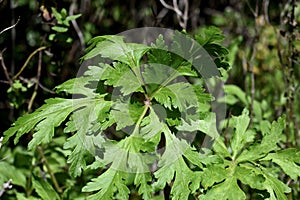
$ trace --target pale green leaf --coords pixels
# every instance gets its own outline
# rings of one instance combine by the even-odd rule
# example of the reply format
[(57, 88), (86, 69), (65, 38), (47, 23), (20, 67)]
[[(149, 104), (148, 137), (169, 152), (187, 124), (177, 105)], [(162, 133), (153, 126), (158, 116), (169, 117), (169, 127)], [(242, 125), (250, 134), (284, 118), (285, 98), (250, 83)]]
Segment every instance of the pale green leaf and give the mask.
[(236, 117), (232, 117), (232, 119), (230, 119), (232, 123), (232, 126), (235, 127), (235, 131), (230, 141), (231, 146), (233, 153), (233, 157), (235, 158), (245, 145), (245, 144), (253, 141), (255, 136), (256, 135), (252, 132), (247, 130), (248, 127), (250, 122), (249, 111), (245, 109), (244, 110), (241, 116)]
[(168, 88), (166, 87), (161, 88), (157, 93), (156, 93), (154, 97), (157, 102), (158, 102), (165, 107), (171, 110), (172, 109), (172, 105), (173, 105), (172, 99), (176, 99), (176, 97), (174, 93)]
[(27, 133), (35, 127), (35, 133), (33, 134), (33, 138), (30, 142), (28, 147), (31, 149), (42, 143), (48, 143), (51, 141), (54, 134), (54, 128), (60, 125), (68, 116), (72, 111), (77, 109), (87, 102), (85, 100), (77, 99), (77, 100), (58, 98), (50, 99), (45, 101), (46, 103), (41, 107), (34, 112), (29, 114), (24, 115), (17, 120), (10, 129), (4, 132), (5, 137), (3, 142), (6, 142), (11, 136), (16, 135), (14, 142), (17, 143), (19, 139), (23, 134)]
[[(129, 66), (123, 63), (117, 62), (113, 63), (113, 65), (106, 68), (101, 77), (101, 80), (104, 80), (106, 85), (111, 85), (115, 87), (121, 87), (120, 91), (124, 94), (122, 95), (127, 95), (134, 92), (141, 91), (142, 91), (141, 87), (141, 83), (138, 79), (136, 75), (132, 70), (130, 70)], [(115, 95), (119, 95), (115, 91)]]
[(67, 32), (68, 30), (68, 28), (64, 27), (57, 26), (53, 26), (52, 28), (51, 26), (51, 29), (60, 33)]
[(287, 175), (289, 175), (292, 179), (297, 180), (300, 175), (300, 166), (299, 168), (300, 160), (300, 153), (297, 149), (291, 148), (283, 150), (282, 150), (275, 153), (270, 153), (264, 158), (260, 160), (270, 160), (275, 163), (279, 165)]
[(212, 138), (215, 139), (219, 137), (219, 134), (216, 125), (216, 117), (214, 113), (212, 113), (208, 115), (202, 120), (199, 119), (195, 121), (190, 121), (192, 122), (188, 123), (182, 120), (182, 125), (181, 125), (176, 128), (180, 131), (187, 131), (189, 132), (200, 131), (206, 134)]
[(149, 122), (149, 123), (141, 128), (140, 133), (143, 138), (148, 139), (149, 139), (156, 136), (157, 134), (161, 133), (164, 127), (164, 124), (162, 123), (160, 118), (161, 118), (165, 117), (163, 116), (162, 115), (158, 109), (155, 112), (155, 107), (150, 107)]
[(265, 178), (261, 172), (256, 167), (256, 169), (251, 166), (252, 167), (246, 166), (240, 166), (236, 168), (235, 175), (237, 179), (238, 179), (244, 184), (248, 185), (252, 188), (259, 189), (257, 190), (262, 190), (266, 189), (264, 185), (265, 179)]
[(206, 28), (200, 29), (200, 30), (195, 37), (196, 37), (196, 40), (201, 44), (199, 45), (204, 45), (208, 43), (214, 42), (218, 42), (224, 40), (225, 38), (225, 37), (222, 33), (220, 29), (216, 27), (211, 26)]
[[(291, 191), (291, 190), (287, 185), (280, 181), (275, 177), (266, 173), (264, 173), (265, 177), (266, 177), (265, 186), (270, 195), (272, 200), (274, 199), (282, 200), (286, 200), (288, 199), (285, 193), (290, 193)], [(275, 191), (275, 195), (274, 193)]]
[(220, 137), (216, 139), (213, 145), (213, 149), (215, 153), (216, 151), (216, 153), (225, 157), (230, 157), (230, 158), (232, 157), (228, 149), (225, 145), (224, 141), (222, 137)]
[(162, 167), (157, 171), (154, 174), (157, 179), (153, 186), (156, 189), (160, 189), (164, 188), (166, 183), (170, 183), (174, 179), (173, 188), (172, 186), (171, 193), (172, 199), (176, 199), (179, 200), (184, 199), (188, 199), (189, 194), (191, 194), (193, 190), (195, 192), (195, 188), (199, 187), (200, 179), (199, 173), (194, 172), (189, 169), (183, 158), (183, 154), (189, 146), (183, 141), (181, 141), (177, 138), (176, 138), (166, 127), (164, 131), (166, 139), (166, 148), (164, 153), (157, 166)]
[(56, 92), (65, 92), (69, 94), (80, 94), (84, 95), (88, 97), (93, 97), (96, 95), (95, 93), (97, 86), (98, 81), (100, 81), (100, 77), (101, 79), (103, 73), (109, 65), (105, 64), (99, 64), (99, 66), (89, 66), (87, 71), (85, 72), (83, 76), (72, 79), (70, 79), (62, 84), (55, 87)]
[(86, 161), (85, 159), (86, 157), (89, 153), (86, 149), (84, 144), (82, 142), (79, 135), (74, 135), (68, 139), (64, 146), (65, 149), (67, 149), (75, 147), (68, 157), (68, 158), (67, 162), (71, 164), (69, 169), (69, 173), (70, 173), (72, 177), (76, 177), (80, 175), (81, 175), (82, 169), (84, 169), (86, 166)]
[(167, 66), (157, 63), (150, 63), (152, 64), (145, 65), (144, 68), (142, 75), (146, 84), (155, 84), (158, 86), (162, 87), (166, 85), (180, 75), (179, 74), (179, 73), (171, 67)]
[(141, 86), (141, 82), (133, 72), (133, 71), (130, 70), (121, 77), (120, 78), (115, 86), (117, 87), (121, 87), (120, 91), (121, 91), (123, 95), (126, 95), (134, 93), (132, 92), (142, 91)]
[(64, 21), (68, 22), (76, 19), (80, 17), (82, 14), (77, 14), (75, 15), (74, 15), (66, 17), (66, 20)]
[(201, 168), (204, 166), (201, 164), (208, 165), (215, 163), (223, 163), (223, 159), (217, 155), (213, 155), (211, 151), (206, 151), (205, 149), (201, 149), (205, 152), (204, 153), (200, 153), (195, 150), (196, 149), (191, 148), (187, 148), (185, 152), (184, 153), (184, 157), (189, 160), (189, 161), (195, 165), (196, 165)]
[(10, 179), (12, 179), (12, 184), (20, 186), (24, 188), (26, 187), (26, 177), (24, 173), (21, 173), (23, 172), (12, 165), (3, 161), (0, 161), (0, 180), (3, 180), (3, 182), (0, 182), (0, 185), (2, 185), (2, 184)]
[(207, 166), (208, 167), (204, 169), (202, 175), (201, 184), (204, 188), (205, 189), (212, 186), (213, 184), (222, 182), (223, 180), (227, 178), (228, 173), (225, 169), (223, 165), (213, 164), (215, 165), (211, 165)]
[[(101, 136), (102, 131), (97, 123), (100, 115), (109, 111), (110, 107), (110, 102), (104, 101), (99, 101), (95, 104), (89, 104), (85, 107), (81, 109), (74, 112), (71, 119), (72, 123), (67, 123), (68, 127), (65, 132), (78, 130), (73, 136), (69, 138), (64, 145), (64, 149), (69, 149), (74, 148), (73, 152), (68, 156), (68, 161), (71, 165), (70, 170), (71, 175), (75, 177), (81, 174), (81, 170), (86, 167), (85, 159), (86, 155), (90, 154), (95, 155), (96, 150), (95, 149), (95, 143), (100, 147), (105, 141), (102, 135)], [(96, 131), (94, 125), (96, 123)]]
[(188, 107), (193, 106), (197, 107), (198, 106), (198, 102), (197, 95), (192, 86), (188, 83), (183, 82), (180, 82), (169, 85), (168, 85), (162, 88), (155, 93), (154, 97), (156, 100), (167, 108), (171, 109), (171, 104), (173, 108), (177, 108), (182, 112), (183, 111), (187, 111)]
[(98, 191), (98, 192), (92, 195), (88, 196), (89, 200), (109, 199), (113, 199), (114, 191), (117, 190), (119, 194), (122, 199), (128, 199), (128, 195), (130, 191), (125, 184), (124, 178), (125, 179), (127, 175), (124, 172), (118, 171), (112, 168), (109, 168), (108, 170), (96, 178), (93, 179), (85, 186), (82, 189), (83, 192), (87, 192)]
[(159, 167), (166, 166), (170, 165), (178, 159), (181, 158), (184, 153), (189, 147), (189, 146), (185, 140), (181, 140), (179, 139), (172, 133), (171, 132), (168, 127), (165, 126), (163, 131), (166, 138), (166, 147), (165, 151), (160, 160), (158, 164)]
[(152, 181), (152, 177), (150, 173), (149, 172), (147, 173), (136, 173), (134, 181), (135, 186), (139, 187), (138, 192), (140, 194), (141, 194), (144, 200), (152, 199), (152, 195), (151, 194), (153, 191), (153, 189), (151, 185), (149, 184), (148, 183)]
[(120, 36), (111, 36), (107, 37), (103, 36), (100, 40), (96, 41), (94, 41), (92, 45), (95, 45), (93, 49), (87, 53), (84, 57), (85, 60), (89, 59), (97, 55), (100, 55), (105, 58), (109, 58), (112, 60), (116, 60), (126, 64), (131, 67), (139, 66), (138, 65), (140, 60), (144, 54), (148, 51), (149, 47), (146, 46), (142, 44), (128, 43), (124, 43), (123, 38)]
[(180, 200), (184, 199), (187, 200), (190, 194), (197, 188), (199, 188), (200, 181), (201, 177), (199, 173), (194, 172), (189, 169), (182, 157), (181, 157), (177, 159), (169, 166), (164, 166), (154, 173), (155, 176), (158, 180), (154, 183), (153, 187), (157, 189), (162, 189), (164, 188), (166, 183), (170, 183), (174, 176), (174, 182), (172, 187), (171, 192), (172, 199)]
[[(149, 166), (149, 164), (152, 164), (157, 158), (157, 156), (153, 153), (155, 152), (146, 152), (152, 148), (146, 147), (150, 144), (143, 139), (143, 138), (135, 136), (133, 136), (125, 139), (124, 143), (123, 148), (125, 148), (127, 155), (127, 165), (130, 172), (137, 173), (147, 173), (150, 171)], [(146, 153), (141, 153), (144, 152)]]
[[(184, 161), (183, 158), (179, 158), (174, 164), (175, 171), (175, 179), (172, 187), (171, 192), (172, 199), (177, 200), (188, 200), (189, 195), (193, 192), (191, 191), (196, 189), (194, 188), (199, 188), (200, 182), (200, 178), (201, 178), (199, 173), (196, 173), (190, 170)], [(190, 187), (191, 186), (195, 189), (191, 189)]]
[(159, 35), (157, 39), (155, 44), (151, 44), (151, 48), (149, 52), (147, 54), (149, 62), (150, 63), (158, 63), (166, 66), (170, 66), (171, 62), (171, 54), (168, 50), (168, 46), (165, 43), (162, 35)]
[(142, 114), (143, 108), (141, 105), (138, 109), (137, 106), (135, 104), (131, 104), (128, 102), (123, 102), (117, 101), (113, 106), (111, 112), (111, 116), (117, 124), (117, 130), (121, 130), (123, 128), (134, 125), (138, 119), (138, 117)]
[(238, 86), (234, 85), (225, 85), (224, 87), (225, 93), (229, 95), (233, 95), (237, 97), (244, 105), (248, 105), (247, 97), (246, 96), (245, 92), (241, 90)]
[(260, 143), (254, 143), (253, 145), (249, 146), (249, 148), (243, 151), (237, 159), (236, 162), (251, 161), (253, 161), (261, 158), (265, 156), (271, 151), (276, 150), (279, 148), (277, 144), (282, 140), (282, 131), (284, 130), (285, 126), (285, 117), (280, 117), (277, 122), (275, 121), (273, 122), (271, 127), (266, 134), (262, 139)]
[(207, 200), (245, 200), (246, 198), (246, 196), (244, 192), (242, 191), (237, 183), (237, 179), (234, 176), (227, 178), (225, 181), (214, 186), (204, 195), (200, 195), (200, 199)]

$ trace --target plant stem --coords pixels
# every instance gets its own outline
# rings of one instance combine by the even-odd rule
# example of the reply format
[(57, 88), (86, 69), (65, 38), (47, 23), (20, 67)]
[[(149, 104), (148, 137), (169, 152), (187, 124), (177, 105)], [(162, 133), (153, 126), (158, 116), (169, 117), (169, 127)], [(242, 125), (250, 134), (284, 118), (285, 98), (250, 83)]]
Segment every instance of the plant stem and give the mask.
[(19, 71), (13, 78), (13, 80), (15, 79), (21, 74), (28, 64), (30, 60), (34, 55), (40, 51), (41, 51), (47, 48), (46, 46), (43, 46), (37, 49), (29, 55), (29, 56), (25, 62), (22, 67)]
[(42, 53), (43, 52), (39, 51), (38, 69), (37, 70), (36, 82), (35, 84), (34, 91), (28, 104), (28, 113), (32, 112), (31, 111), (32, 105), (37, 94), (37, 89), (38, 91), (40, 77), (41, 73), (42, 59)]
[(140, 125), (146, 114), (149, 108), (151, 109), (150, 105), (146, 104), (145, 103), (145, 107), (137, 122), (136, 123), (132, 136), (136, 136), (140, 133), (139, 132)]
[(6, 78), (10, 86), (14, 85), (13, 84), (13, 82), (9, 75), (8, 70), (7, 72), (7, 68), (5, 64), (3, 56), (3, 51), (4, 53), (5, 49), (1, 52), (0, 53), (0, 59), (3, 70)]
[(159, 88), (152, 93), (150, 100), (154, 99), (153, 98), (156, 94), (157, 93), (169, 83), (177, 77), (178, 73), (178, 72), (174, 70), (172, 74), (170, 75), (168, 79), (167, 79), (161, 84), (160, 84)]
[(48, 172), (49, 172), (50, 176), (56, 190), (60, 193), (62, 193), (63, 192), (59, 185), (53, 172), (51, 169), (46, 157), (45, 156), (43, 150), (41, 146), (38, 146), (37, 148), (41, 156), (42, 156), (43, 162), (44, 163), (46, 167)]

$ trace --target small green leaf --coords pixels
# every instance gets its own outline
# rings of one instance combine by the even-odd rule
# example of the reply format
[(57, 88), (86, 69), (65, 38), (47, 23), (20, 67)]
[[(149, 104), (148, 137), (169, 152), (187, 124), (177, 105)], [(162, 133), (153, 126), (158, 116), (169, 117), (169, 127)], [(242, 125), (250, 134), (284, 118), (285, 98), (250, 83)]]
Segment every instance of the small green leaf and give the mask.
[(120, 102), (115, 102), (115, 103), (112, 108), (111, 112), (111, 116), (117, 123), (117, 130), (121, 130), (123, 128), (134, 125), (136, 123), (137, 119), (141, 114), (143, 110), (143, 106), (137, 107), (136, 104), (129, 104), (129, 102), (124, 102), (118, 101)]
[(85, 192), (98, 191), (98, 192), (92, 195), (88, 196), (88, 200), (110, 199), (113, 199), (113, 194), (116, 189), (121, 199), (128, 199), (128, 195), (130, 191), (126, 185), (124, 179), (126, 178), (126, 174), (123, 172), (115, 170), (111, 168), (108, 169), (108, 170), (96, 178), (92, 179), (92, 182), (89, 182), (86, 186), (82, 188), (82, 191)]
[(195, 38), (200, 45), (204, 45), (208, 43), (217, 42), (219, 42), (225, 39), (225, 37), (222, 33), (220, 29), (216, 27), (211, 26), (207, 28), (203, 28), (202, 30), (199, 30), (199, 33), (195, 35)]
[(57, 8), (51, 7), (51, 10), (56, 19), (59, 21), (62, 19), (62, 15), (55, 9)]
[(127, 95), (132, 93), (135, 92), (142, 91), (141, 87), (141, 83), (139, 79), (137, 77), (132, 70), (130, 70), (129, 66), (123, 63), (118, 62), (113, 64), (113, 68), (112, 66), (107, 67), (104, 71), (101, 77), (101, 80), (104, 80), (106, 85), (111, 85), (115, 87), (121, 87), (120, 91), (124, 94), (122, 95)]
[(62, 8), (61, 12), (60, 12), (63, 19), (65, 19), (67, 16), (67, 10), (64, 8)]
[[(26, 187), (26, 175), (20, 170), (14, 166), (1, 160), (0, 163), (0, 180), (9, 181), (7, 180), (12, 179), (12, 184), (15, 185), (20, 186), (24, 188)], [(1, 186), (4, 182), (0, 182), (0, 184)]]
[(242, 183), (248, 185), (252, 188), (259, 189), (257, 190), (262, 190), (266, 189), (264, 185), (265, 183), (266, 178), (264, 177), (262, 172), (259, 171), (259, 169), (253, 167), (247, 166), (240, 166), (236, 168), (235, 175)]
[(45, 200), (59, 200), (60, 198), (56, 191), (53, 188), (47, 181), (40, 179), (35, 179), (33, 176), (32, 179), (32, 183), (33, 187), (40, 197)]
[(53, 41), (56, 35), (57, 34), (50, 34), (49, 36), (49, 40), (52, 41)]
[(223, 181), (223, 180), (227, 178), (228, 172), (224, 169), (223, 165), (219, 165), (215, 164), (214, 165), (210, 165), (206, 168), (204, 169), (202, 173), (201, 184), (204, 188), (204, 189), (208, 189), (208, 187), (210, 187), (214, 185), (215, 183), (219, 183)]
[(59, 26), (55, 26), (51, 27), (51, 29), (60, 33), (67, 32), (68, 30), (68, 28)]
[(70, 21), (74, 20), (80, 17), (82, 15), (80, 14), (76, 14), (78, 15), (74, 15), (66, 17), (64, 21), (63, 19), (63, 24), (68, 27), (70, 26)]
[[(140, 133), (142, 137), (146, 139), (150, 139), (154, 137), (158, 134), (161, 133), (164, 127), (164, 125), (160, 120), (160, 118), (164, 116), (161, 116), (160, 117), (160, 112), (157, 108), (157, 111), (155, 111), (155, 107), (150, 107), (149, 121), (150, 121), (147, 125), (142, 127)], [(158, 112), (158, 116), (157, 114)], [(162, 113), (161, 115), (163, 115)]]
[(248, 105), (248, 103), (245, 92), (241, 90), (238, 86), (234, 85), (225, 85), (224, 88), (226, 94), (229, 95), (233, 95), (237, 97), (244, 105)]
[(247, 130), (250, 121), (249, 112), (248, 110), (244, 109), (244, 110), (241, 116), (235, 117), (232, 118), (232, 126), (235, 127), (235, 131), (230, 141), (231, 147), (233, 151), (233, 158), (235, 159), (236, 157), (245, 145), (245, 144), (253, 141), (255, 136), (256, 135), (252, 132)]
[(157, 39), (156, 38), (156, 43), (151, 45), (151, 49), (150, 50), (147, 54), (149, 61), (147, 62), (152, 63), (157, 63), (161, 64), (165, 66), (170, 66), (171, 64), (171, 54), (168, 50), (168, 47), (166, 46), (162, 35), (159, 35)]
[(152, 195), (153, 190), (152, 186), (148, 184), (148, 183), (152, 181), (152, 177), (150, 173), (137, 173), (135, 176), (134, 182), (135, 186), (139, 187), (138, 192), (138, 193), (142, 195), (143, 200), (152, 199)]

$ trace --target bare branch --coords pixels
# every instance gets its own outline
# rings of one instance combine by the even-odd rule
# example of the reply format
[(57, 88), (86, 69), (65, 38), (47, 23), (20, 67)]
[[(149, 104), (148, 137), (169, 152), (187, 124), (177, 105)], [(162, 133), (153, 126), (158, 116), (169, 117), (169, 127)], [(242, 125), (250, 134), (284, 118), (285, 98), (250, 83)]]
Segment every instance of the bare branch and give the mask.
[(174, 8), (173, 6), (174, 9), (173, 9), (176, 13), (178, 16), (182, 17), (183, 15), (181, 10), (179, 9), (177, 0), (173, 0), (173, 4)]
[[(71, 20), (73, 26), (79, 38), (82, 49), (83, 52), (85, 49), (85, 43), (82, 31), (80, 29), (75, 19), (73, 20)], [(74, 14), (75, 6), (76, 8), (76, 0), (73, 0), (69, 10), (69, 14), (70, 16)]]
[(177, 18), (179, 21), (180, 26), (184, 29), (186, 29), (187, 26), (188, 16), (189, 5), (188, 0), (183, 0), (184, 2), (184, 13), (179, 9), (178, 2), (177, 0), (173, 0), (173, 6), (172, 6), (168, 4), (163, 0), (160, 0), (161, 4), (166, 8), (170, 10), (173, 10), (176, 14)]
[[(25, 78), (21, 76), (19, 76), (19, 79), (25, 83), (28, 84), (29, 82), (38, 83), (39, 87), (43, 90), (50, 93), (51, 94), (55, 94), (55, 92), (49, 89), (44, 86), (39, 82), (36, 80), (36, 77), (28, 79), (29, 78)], [(5, 81), (4, 83), (6, 83)]]
[(166, 3), (164, 0), (160, 0), (161, 4), (166, 8), (174, 11), (174, 8)]
[(188, 18), (189, 4), (188, 0), (184, 0), (184, 6), (185, 6), (184, 10), (184, 14), (182, 18), (183, 18), (184, 29), (186, 29), (187, 25)]
[(32, 95), (28, 104), (28, 113), (32, 112), (31, 111), (31, 110), (34, 100), (36, 97), (39, 85), (40, 75), (41, 75), (42, 61), (42, 53), (43, 52), (39, 51), (38, 67), (37, 71), (36, 80), (36, 81), (33, 94)]
[(44, 47), (41, 47), (37, 49), (29, 55), (29, 56), (25, 62), (20, 70), (13, 78), (14, 79), (16, 79), (23, 71), (26, 67), (28, 63), (33, 56), (40, 51), (44, 50), (45, 48), (46, 50), (46, 46), (42, 46)]
[(0, 136), (0, 147), (1, 149), (3, 139), (3, 135), (1, 138)]
[(269, 0), (264, 0), (263, 3), (265, 20), (268, 24), (269, 22), (269, 17), (268, 13), (269, 5)]
[(5, 183), (3, 183), (2, 188), (0, 191), (0, 198), (4, 193), (5, 191), (12, 188), (11, 182), (12, 184), (12, 179), (10, 179)]
[(11, 78), (10, 78), (9, 74), (7, 70), (7, 68), (4, 61), (3, 54), (3, 52), (7, 49), (4, 49), (4, 50), (0, 52), (0, 59), (1, 65), (2, 67), (6, 78), (9, 83), (9, 84), (11, 87), (13, 83)]
[(7, 31), (14, 28), (18, 23), (20, 21), (20, 17), (19, 17), (16, 23), (11, 26), (6, 28), (0, 32), (0, 35), (6, 31)]

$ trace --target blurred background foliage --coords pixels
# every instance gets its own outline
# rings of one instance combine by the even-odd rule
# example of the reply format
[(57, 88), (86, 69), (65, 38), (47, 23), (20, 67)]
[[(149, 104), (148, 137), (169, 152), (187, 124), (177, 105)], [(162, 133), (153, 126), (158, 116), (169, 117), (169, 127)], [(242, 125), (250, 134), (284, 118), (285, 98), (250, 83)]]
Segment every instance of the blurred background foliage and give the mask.
[[(283, 114), (287, 114), (286, 140), (285, 147), (300, 147), (300, 139), (299, 125), (300, 117), (300, 91), (299, 87), (300, 81), (299, 55), (300, 51), (300, 7), (297, 0), (212, 0), (208, 1), (194, 0), (178, 0), (178, 8), (183, 11), (188, 4), (186, 20), (171, 9), (164, 6), (162, 2), (172, 5), (172, 1), (148, 0), (19, 0), (0, 0), (0, 56), (1, 60), (0, 87), (1, 91), (0, 102), (0, 108), (1, 132), (7, 129), (16, 118), (24, 113), (31, 112), (43, 104), (44, 99), (54, 96), (53, 88), (57, 85), (76, 75), (80, 65), (79, 59), (84, 53), (86, 44), (92, 37), (107, 34), (116, 34), (129, 29), (150, 26), (162, 27), (181, 30), (185, 29), (190, 33), (196, 33), (200, 28), (213, 25), (220, 28), (226, 36), (225, 44), (228, 48), (230, 53), (227, 59), (231, 66), (229, 71), (224, 73), (228, 85), (225, 89), (228, 98), (224, 100), (227, 104), (227, 117), (240, 114), (245, 106), (250, 110), (253, 126), (264, 120), (274, 120)], [(12, 149), (7, 149), (6, 155), (14, 155), (17, 161), (10, 161), (16, 164), (16, 168), (30, 168), (27, 163), (19, 161), (27, 158), (36, 159), (40, 157), (22, 152), (20, 145), (16, 148), (11, 144)], [(54, 163), (65, 162), (63, 158), (64, 151), (60, 150), (53, 152), (45, 152)], [(26, 188), (24, 180), (27, 172), (19, 177), (19, 185)], [(64, 143), (58, 139), (52, 148), (59, 148)], [(74, 180), (68, 179), (70, 188), (75, 184)], [(23, 138), (24, 147), (31, 139)], [(294, 194), (300, 192), (295, 186)], [(3, 31), (14, 24), (13, 28)], [(38, 166), (40, 162), (32, 161)], [(66, 18), (70, 16), (77, 16), (73, 18)], [(33, 192), (28, 189), (27, 193)]]

